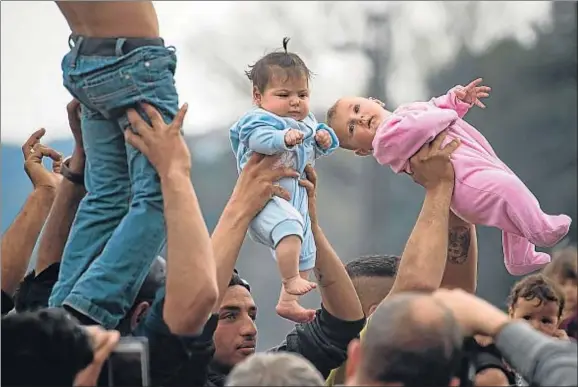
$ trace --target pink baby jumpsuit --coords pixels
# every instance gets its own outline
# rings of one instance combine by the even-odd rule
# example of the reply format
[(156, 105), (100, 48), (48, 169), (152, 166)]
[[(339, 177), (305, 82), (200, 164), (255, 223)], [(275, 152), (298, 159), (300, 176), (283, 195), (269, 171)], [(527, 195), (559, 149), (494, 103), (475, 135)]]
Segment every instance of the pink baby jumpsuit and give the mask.
[(568, 232), (572, 220), (566, 215), (548, 215), (542, 211), (536, 198), (519, 178), (498, 157), (483, 135), (462, 119), (471, 106), (458, 99), (453, 91), (460, 86), (456, 86), (445, 95), (426, 102), (418, 102), (404, 105), (395, 110), (380, 126), (373, 141), (374, 156), (380, 164), (390, 166), (395, 173), (409, 172), (409, 159), (425, 144), (431, 142), (444, 128), (449, 130), (444, 146), (454, 138), (460, 138), (461, 144), (451, 157), (455, 172), (455, 184), (451, 208), (456, 215), (473, 224), (496, 227), (502, 230), (502, 237), (505, 267), (513, 275), (523, 275), (541, 268), (550, 261), (550, 255), (535, 251), (535, 246), (550, 247), (559, 242)]

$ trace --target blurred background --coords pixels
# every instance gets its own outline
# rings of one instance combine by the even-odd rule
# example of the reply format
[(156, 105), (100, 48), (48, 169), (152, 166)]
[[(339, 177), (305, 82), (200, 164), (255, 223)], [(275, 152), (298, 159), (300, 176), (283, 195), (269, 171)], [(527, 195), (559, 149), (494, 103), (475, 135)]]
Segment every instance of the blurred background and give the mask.
[[(474, 109), (465, 118), (488, 138), (496, 151), (536, 195), (546, 213), (568, 213), (576, 222), (577, 164), (577, 2), (435, 2), (331, 2), (155, 2), (163, 37), (176, 47), (179, 60), (176, 79), (181, 101), (191, 103), (185, 129), (193, 160), (192, 178), (210, 231), (214, 227), (238, 177), (228, 139), (228, 129), (238, 116), (251, 107), (250, 85), (243, 71), (266, 52), (280, 48), (283, 36), (290, 36), (289, 50), (299, 53), (316, 75), (312, 82), (312, 107), (320, 122), (335, 99), (345, 95), (373, 96), (384, 101), (391, 110), (401, 103), (432, 98), (480, 76), (493, 90), (486, 110)], [(47, 129), (46, 143), (66, 154), (72, 150), (72, 139), (67, 128), (65, 106), (70, 97), (61, 85), (60, 60), (67, 50), (68, 27), (52, 2), (1, 2), (1, 138), (1, 223), (4, 232), (20, 209), (32, 187), (23, 171), (20, 146), (39, 126)], [(320, 223), (344, 263), (365, 253), (401, 254), (421, 207), (424, 192), (407, 177), (397, 176), (370, 158), (359, 158), (341, 151), (318, 162)], [(251, 283), (258, 307), (259, 349), (265, 349), (277, 344), (292, 325), (277, 317), (274, 310), (280, 283), (276, 267), (266, 248), (247, 239), (237, 265), (241, 275)], [(502, 307), (514, 278), (504, 270), (500, 230), (479, 227), (479, 295)], [(316, 293), (306, 298), (305, 304), (315, 307), (320, 302)], [(576, 243), (576, 226), (574, 222), (568, 239)]]

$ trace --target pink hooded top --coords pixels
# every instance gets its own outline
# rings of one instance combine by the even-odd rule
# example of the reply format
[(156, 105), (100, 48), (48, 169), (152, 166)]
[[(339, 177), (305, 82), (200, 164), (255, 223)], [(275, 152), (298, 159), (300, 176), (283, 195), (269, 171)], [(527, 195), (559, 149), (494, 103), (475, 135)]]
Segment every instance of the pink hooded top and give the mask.
[(461, 145), (452, 155), (456, 175), (458, 179), (467, 169), (483, 167), (498, 168), (512, 173), (510, 169), (502, 162), (498, 158), (491, 146), (481, 133), (462, 119), (472, 105), (459, 100), (453, 91), (463, 86), (455, 86), (446, 95), (434, 98), (428, 102), (416, 102), (400, 106), (380, 126), (373, 141), (373, 155), (380, 164), (390, 166), (395, 173), (409, 172), (409, 160), (423, 145), (432, 141), (442, 130), (449, 129), (447, 144), (455, 137), (461, 139)]

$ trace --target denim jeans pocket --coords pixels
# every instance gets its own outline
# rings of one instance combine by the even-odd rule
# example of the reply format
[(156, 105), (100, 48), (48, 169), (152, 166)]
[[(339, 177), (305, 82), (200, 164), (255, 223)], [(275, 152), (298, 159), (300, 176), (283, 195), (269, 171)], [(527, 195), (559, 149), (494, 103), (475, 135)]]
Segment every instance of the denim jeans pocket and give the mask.
[[(115, 119), (121, 117), (127, 107), (143, 102), (147, 102), (159, 105), (158, 101), (172, 100), (176, 98), (176, 90), (174, 84), (174, 73), (176, 66), (176, 58), (173, 52), (163, 47), (145, 47), (120, 58), (116, 58), (110, 63), (103, 62), (99, 65), (97, 57), (93, 63), (86, 63), (95, 70), (83, 75), (80, 84), (83, 94), (87, 97), (89, 105), (108, 119)], [(85, 63), (93, 61), (89, 58), (82, 58)], [(161, 108), (164, 103), (160, 102)]]

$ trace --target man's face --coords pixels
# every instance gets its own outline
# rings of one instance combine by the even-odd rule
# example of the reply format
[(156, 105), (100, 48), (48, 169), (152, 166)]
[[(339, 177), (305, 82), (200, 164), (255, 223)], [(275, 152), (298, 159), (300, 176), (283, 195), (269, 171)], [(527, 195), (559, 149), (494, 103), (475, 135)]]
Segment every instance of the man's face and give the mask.
[(220, 364), (232, 367), (249, 356), (255, 353), (257, 331), (255, 321), (257, 313), (257, 309), (253, 299), (248, 290), (241, 286), (237, 285), (228, 288), (220, 307), (219, 312), (219, 320), (217, 328), (214, 335), (215, 349), (214, 359)]

